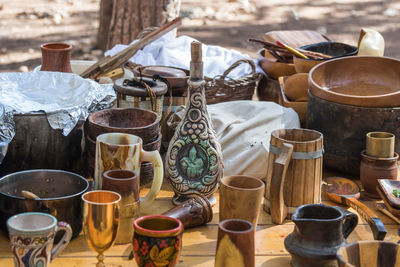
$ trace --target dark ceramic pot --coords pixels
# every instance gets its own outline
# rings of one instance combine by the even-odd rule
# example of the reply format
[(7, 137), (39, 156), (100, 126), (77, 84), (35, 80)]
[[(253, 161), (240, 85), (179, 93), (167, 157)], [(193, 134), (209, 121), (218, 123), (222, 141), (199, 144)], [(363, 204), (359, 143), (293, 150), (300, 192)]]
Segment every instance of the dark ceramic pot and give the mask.
[(182, 247), (183, 226), (180, 220), (166, 216), (160, 215), (150, 215), (141, 217), (135, 220), (134, 225), (134, 234), (133, 239), (134, 257), (139, 267), (150, 266), (175, 266), (179, 259)]
[(357, 215), (339, 207), (333, 207), (320, 204), (309, 204), (298, 207), (292, 217), (292, 219), (295, 224), (294, 231), (284, 239), (284, 243), (285, 247), (292, 256), (291, 264), (295, 267), (299, 266), (306, 267), (330, 267), (337, 266), (336, 255), (338, 248), (346, 244), (346, 238), (354, 229), (357, 225), (358, 221)]
[(42, 59), (41, 71), (56, 71), (61, 72), (72, 73), (72, 71), (70, 63), (72, 46), (68, 44), (64, 43), (48, 43), (41, 45)]
[(384, 179), (397, 180), (399, 166), (398, 165), (399, 154), (394, 151), (394, 157), (388, 158), (379, 158), (366, 155), (365, 150), (361, 152), (360, 177), (360, 179), (364, 189), (364, 193), (369, 197), (374, 198), (380, 198), (380, 197), (376, 189), (378, 185), (378, 179)]
[[(76, 237), (81, 232), (82, 226), (82, 204), (81, 195), (88, 190), (89, 184), (87, 180), (81, 176), (70, 172), (55, 170), (43, 170), (38, 169), (18, 172), (7, 175), (0, 179), (0, 229), (7, 235), (7, 231), (6, 222), (8, 218), (14, 215), (25, 212), (42, 212), (51, 214), (59, 221), (67, 222), (71, 227), (73, 231), (73, 237)], [(21, 190), (29, 191), (40, 197), (40, 199), (27, 199), (22, 196)]]

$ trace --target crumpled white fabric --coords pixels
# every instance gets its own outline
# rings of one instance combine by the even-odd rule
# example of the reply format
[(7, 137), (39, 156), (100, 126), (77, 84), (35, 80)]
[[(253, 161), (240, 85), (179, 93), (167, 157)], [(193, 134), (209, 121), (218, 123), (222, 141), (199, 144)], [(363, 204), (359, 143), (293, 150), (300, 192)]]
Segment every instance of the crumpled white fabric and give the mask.
[[(175, 38), (172, 32), (170, 32), (149, 44), (135, 54), (129, 61), (137, 64), (146, 65), (160, 65), (177, 67), (186, 69), (190, 69), (190, 45), (192, 41), (197, 41), (197, 40), (188, 36), (182, 36)], [(204, 76), (212, 78), (218, 75), (222, 75), (227, 68), (240, 59), (252, 59), (247, 55), (234, 50), (224, 48), (219, 46), (208, 45), (202, 44), (202, 53), (204, 65)], [(251, 73), (251, 67), (247, 64), (241, 64), (227, 76), (234, 79), (238, 79)], [(118, 44), (111, 49), (105, 52), (105, 56), (113, 56), (127, 47), (127, 45)], [(257, 61), (253, 59), (256, 66), (256, 71), (262, 73), (261, 68), (257, 65)], [(131, 44), (138, 42), (135, 39)]]
[(269, 148), (271, 132), (277, 129), (292, 128), (300, 128), (300, 124), (298, 115), (293, 109), (284, 107), (272, 102), (260, 101), (245, 101), (239, 101), (225, 102), (207, 106), (208, 112), (211, 118), (213, 127), (216, 132), (218, 140), (221, 145), (222, 149), (225, 176), (234, 175), (247, 175), (262, 179), (266, 177), (267, 171)]

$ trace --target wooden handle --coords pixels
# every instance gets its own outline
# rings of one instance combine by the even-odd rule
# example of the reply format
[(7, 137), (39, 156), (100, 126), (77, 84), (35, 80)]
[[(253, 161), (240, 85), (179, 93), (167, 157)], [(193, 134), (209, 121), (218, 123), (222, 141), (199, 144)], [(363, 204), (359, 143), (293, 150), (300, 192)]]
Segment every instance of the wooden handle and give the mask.
[(284, 201), (284, 186), (285, 178), (288, 166), (292, 157), (293, 151), (293, 144), (284, 143), (278, 155), (273, 164), (273, 168), (270, 188), (271, 204), (271, 214), (272, 222), (276, 224), (282, 224), (285, 219), (287, 215), (287, 207)]
[(353, 197), (347, 197), (346, 200), (346, 204), (352, 208), (356, 210), (359, 215), (368, 222), (373, 233), (374, 239), (377, 240), (383, 240), (387, 232), (385, 226), (376, 214), (366, 206), (355, 198)]

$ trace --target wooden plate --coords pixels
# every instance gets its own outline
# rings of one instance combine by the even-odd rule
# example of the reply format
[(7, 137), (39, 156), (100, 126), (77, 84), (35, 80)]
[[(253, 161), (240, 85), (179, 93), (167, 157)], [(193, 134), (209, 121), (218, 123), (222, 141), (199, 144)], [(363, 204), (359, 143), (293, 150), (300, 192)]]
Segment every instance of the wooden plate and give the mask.
[(396, 180), (384, 179), (378, 179), (378, 186), (381, 191), (381, 192), (385, 194), (385, 197), (390, 205), (395, 208), (400, 209), (400, 198), (399, 198), (395, 196), (394, 197), (393, 190), (396, 189), (400, 190), (400, 181)]

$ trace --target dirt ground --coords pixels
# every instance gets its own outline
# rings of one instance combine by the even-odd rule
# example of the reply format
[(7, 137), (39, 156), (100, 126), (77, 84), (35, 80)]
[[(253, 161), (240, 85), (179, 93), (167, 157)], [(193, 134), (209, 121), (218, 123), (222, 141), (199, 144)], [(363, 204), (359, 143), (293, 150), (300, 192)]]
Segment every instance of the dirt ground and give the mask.
[[(384, 36), (386, 43), (385, 56), (400, 58), (398, 46), (400, 39), (400, 1), (388, 0), (357, 1), (347, 0), (252, 0), (249, 5), (246, 0), (196, 0), (182, 0), (181, 15), (184, 19), (183, 26), (179, 28), (178, 35), (189, 35), (207, 44), (212, 44), (239, 50), (255, 57), (259, 46), (251, 44), (246, 40), (250, 37), (262, 38), (263, 33), (274, 30), (292, 30), (305, 29), (316, 30), (325, 34), (334, 40), (352, 44), (356, 44), (361, 27), (368, 27), (378, 30)], [(72, 59), (97, 59), (102, 56), (102, 51), (96, 49), (95, 45), (98, 23), (98, 12), (100, 0), (0, 0), (0, 72), (11, 71), (29, 71), (41, 63), (40, 44), (51, 41), (61, 41), (73, 44)]]

